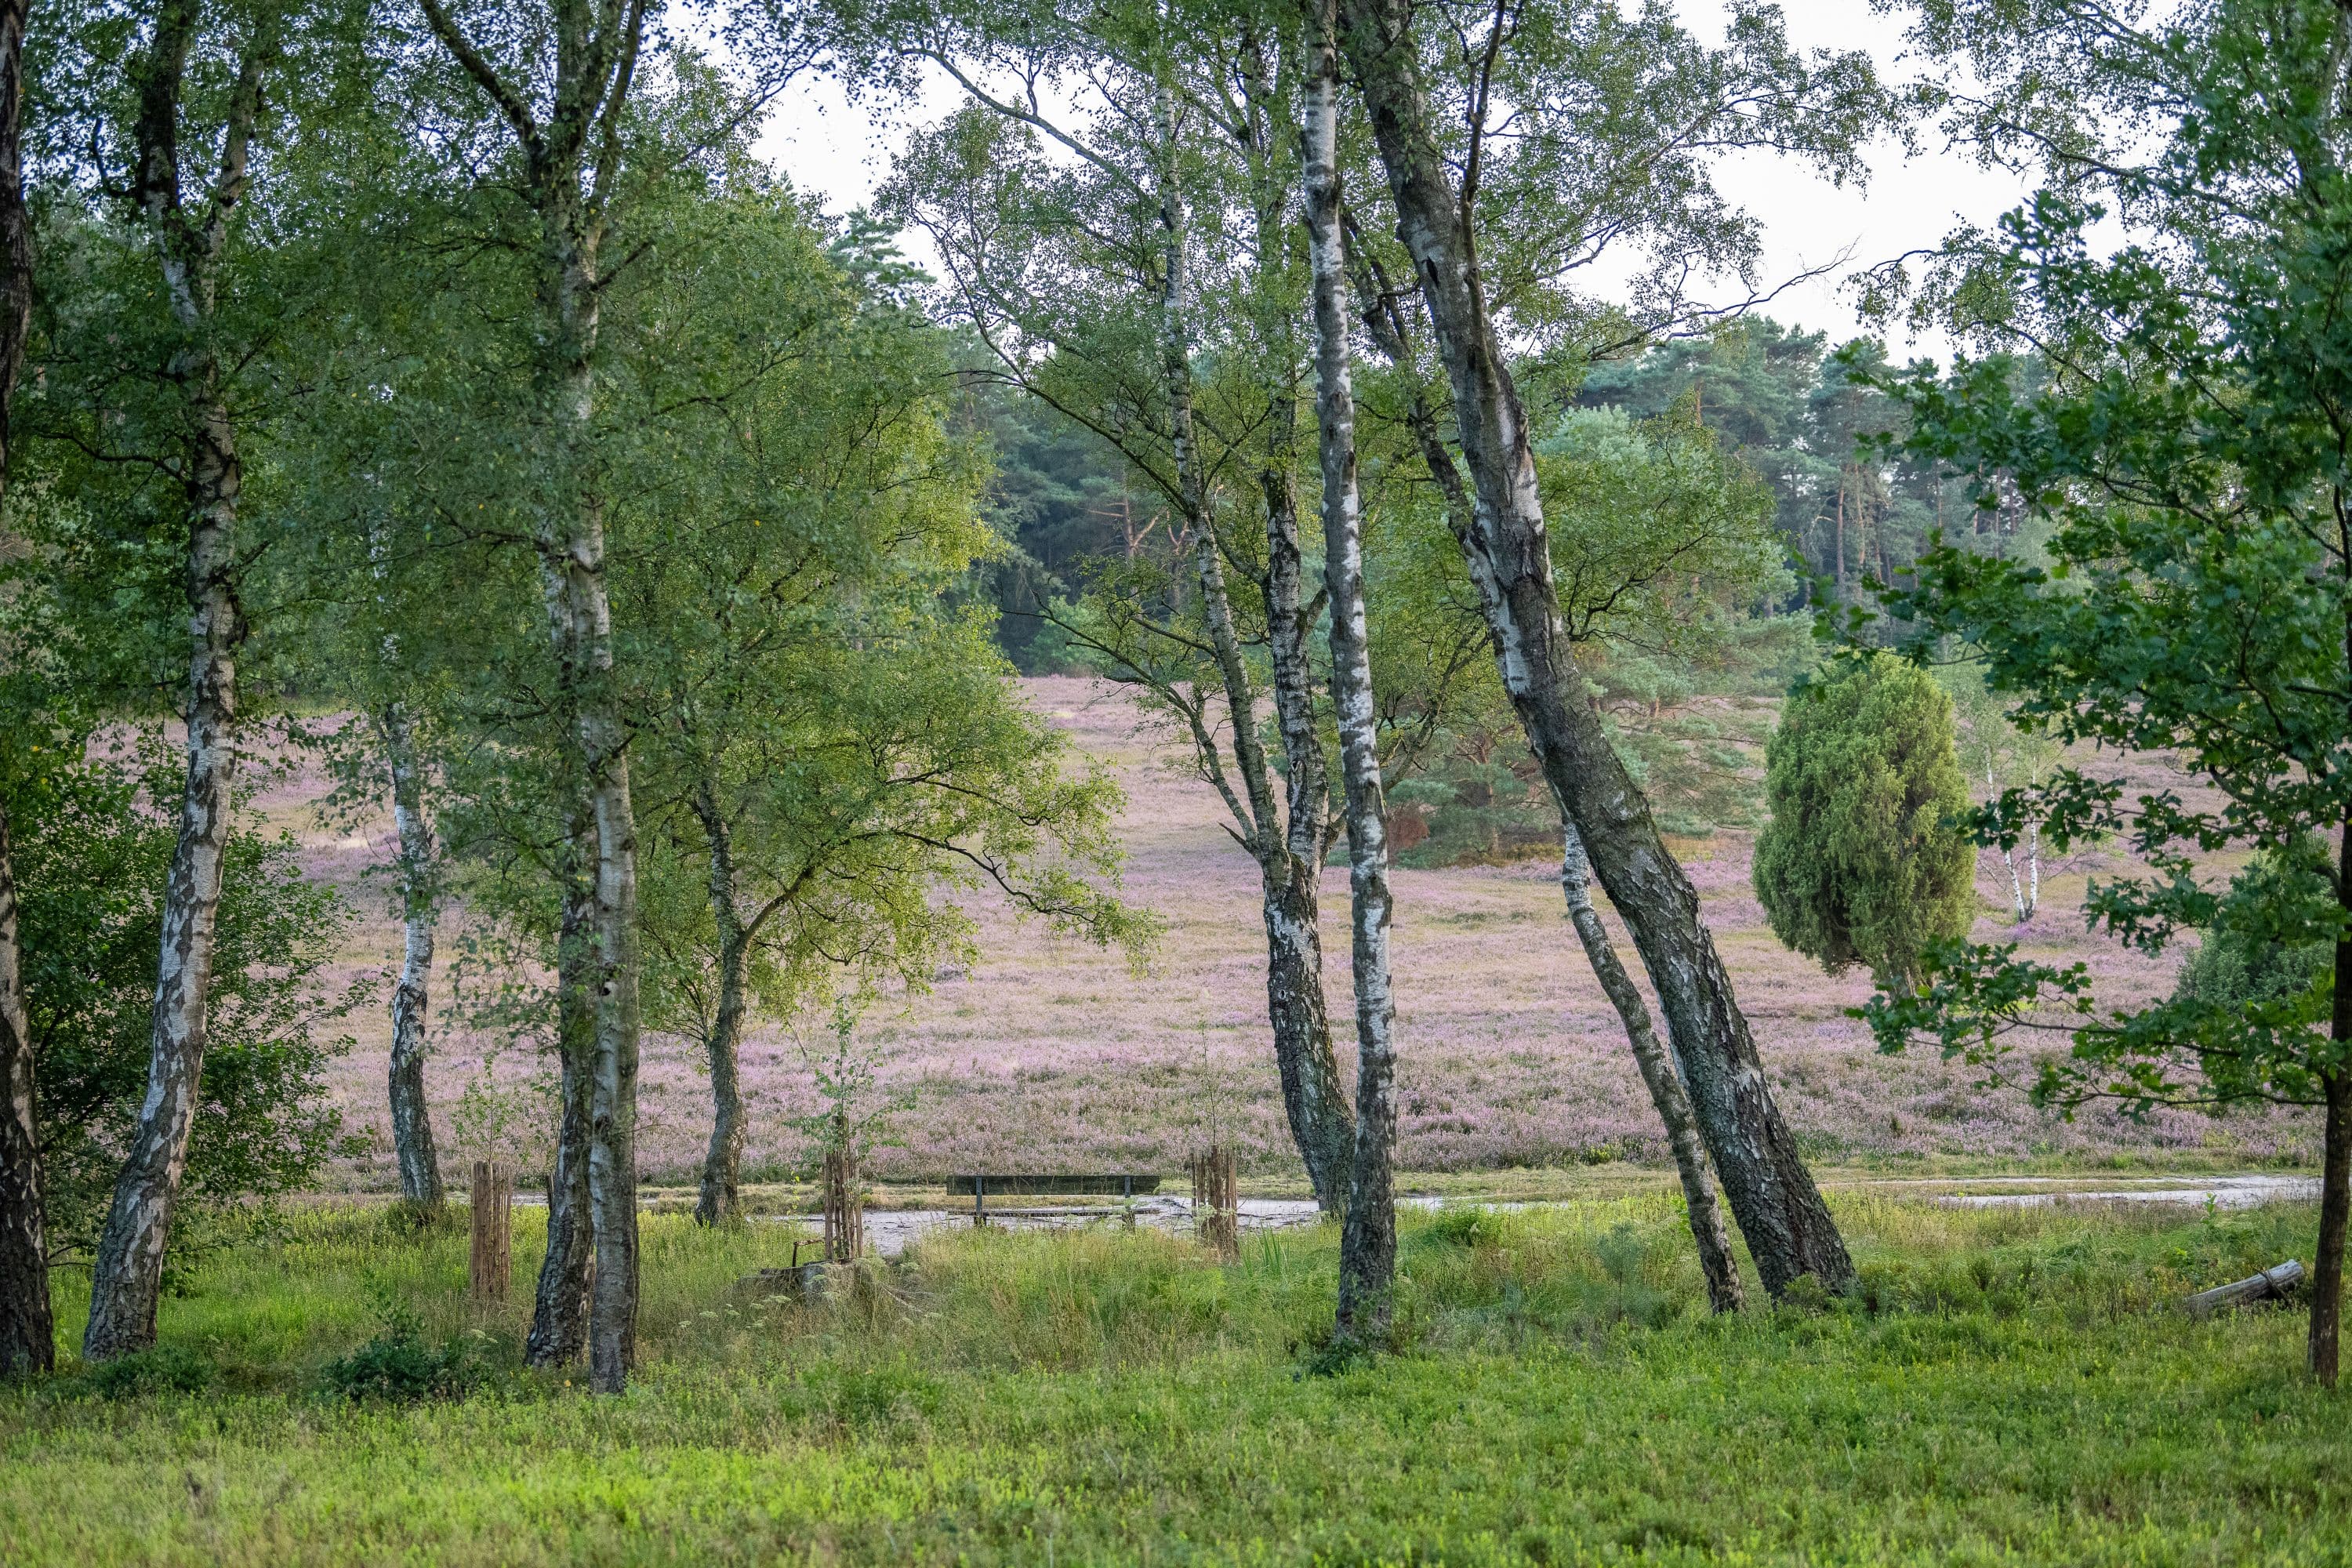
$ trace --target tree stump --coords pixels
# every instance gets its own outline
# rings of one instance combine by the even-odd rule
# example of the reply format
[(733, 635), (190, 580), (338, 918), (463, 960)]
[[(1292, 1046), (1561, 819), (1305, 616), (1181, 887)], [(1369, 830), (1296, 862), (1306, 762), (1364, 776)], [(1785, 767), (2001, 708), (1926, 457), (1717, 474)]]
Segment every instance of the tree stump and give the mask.
[(469, 1262), (470, 1297), (475, 1303), (502, 1303), (508, 1299), (511, 1268), (511, 1220), (514, 1173), (503, 1161), (478, 1160), (474, 1163), (470, 1205), (471, 1226)]
[(863, 1214), (856, 1158), (852, 1152), (842, 1150), (826, 1152), (824, 1169), (824, 1256), (830, 1262), (853, 1264), (863, 1251)]
[(1193, 1186), (1192, 1211), (1197, 1238), (1224, 1262), (1238, 1260), (1238, 1199), (1235, 1153), (1231, 1145), (1216, 1144), (1187, 1162)]

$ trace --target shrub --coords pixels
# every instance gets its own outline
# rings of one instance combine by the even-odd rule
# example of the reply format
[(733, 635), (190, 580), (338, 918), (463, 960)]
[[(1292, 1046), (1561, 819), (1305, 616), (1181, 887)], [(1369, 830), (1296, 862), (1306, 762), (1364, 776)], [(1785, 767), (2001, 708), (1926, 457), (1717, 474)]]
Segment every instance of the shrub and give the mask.
[(2311, 997), (2311, 1017), (2324, 1018), (2332, 997), (2333, 943), (2306, 940), (2309, 931), (2323, 924), (2309, 915), (2333, 902), (2329, 850), (2315, 838), (2307, 837), (2289, 848), (2257, 856), (2221, 899), (2200, 945), (2182, 965), (2175, 998), (2240, 1008), (2250, 1003), (2278, 1004)]
[(163, 1344), (100, 1363), (89, 1368), (82, 1378), (87, 1388), (108, 1398), (130, 1398), (165, 1394), (191, 1394), (203, 1392), (215, 1382), (215, 1368), (205, 1357), (184, 1345)]
[(1753, 883), (1776, 935), (1788, 946), (1820, 960), (1831, 973), (1866, 964), (1883, 983), (1907, 988), (1916, 981), (1924, 948), (1967, 934), (1975, 915), (1974, 847), (1955, 822), (1970, 805), (1957, 760), (1951, 699), (1920, 668), (1883, 652), (1854, 661), (1792, 696), (1767, 751), (1766, 793), (1771, 818), (1757, 840)]
[(414, 1314), (396, 1310), (386, 1312), (384, 1331), (350, 1354), (330, 1363), (323, 1377), (329, 1389), (355, 1400), (373, 1398), (401, 1402), (463, 1396), (481, 1381), (482, 1368), (467, 1345), (460, 1342), (447, 1342), (437, 1347), (428, 1344)]

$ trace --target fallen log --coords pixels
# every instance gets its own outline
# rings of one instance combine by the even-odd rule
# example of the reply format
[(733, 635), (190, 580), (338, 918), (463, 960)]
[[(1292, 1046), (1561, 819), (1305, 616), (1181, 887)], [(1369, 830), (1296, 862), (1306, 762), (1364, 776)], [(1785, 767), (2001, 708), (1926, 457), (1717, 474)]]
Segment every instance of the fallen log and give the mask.
[(2300, 1261), (2292, 1259), (2244, 1279), (2190, 1295), (2185, 1304), (2191, 1316), (2200, 1317), (2287, 1294), (2305, 1280), (2305, 1271)]

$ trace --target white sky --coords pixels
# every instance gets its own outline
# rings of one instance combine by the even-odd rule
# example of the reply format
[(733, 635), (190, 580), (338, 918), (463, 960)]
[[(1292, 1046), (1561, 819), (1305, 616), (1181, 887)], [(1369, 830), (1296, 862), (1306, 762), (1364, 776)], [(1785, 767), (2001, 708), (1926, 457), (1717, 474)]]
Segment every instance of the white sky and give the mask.
[[(1771, 314), (1790, 325), (1830, 331), (1833, 342), (1860, 331), (1853, 307), (1839, 290), (1840, 277), (1870, 263), (1935, 244), (1960, 219), (1985, 224), (2023, 198), (2027, 189), (2006, 172), (1983, 170), (1967, 156), (1931, 150), (1907, 161), (1890, 142), (1876, 149), (1867, 185), (1835, 188), (1794, 163), (1762, 153), (1727, 158), (1719, 173), (1720, 188), (1764, 220), (1766, 286), (1852, 249), (1853, 260), (1843, 272), (1791, 289), (1770, 306)], [(761, 138), (761, 151), (800, 188), (836, 212), (865, 204), (888, 173), (891, 156), (908, 126), (939, 119), (956, 106), (959, 91), (951, 81), (935, 80), (917, 105), (852, 102), (832, 79), (809, 76), (793, 85)], [(1901, 19), (1873, 15), (1868, 0), (1795, 0), (1787, 19), (1791, 41), (1802, 48), (1869, 48), (1886, 80), (1910, 79), (1923, 68), (1903, 56)], [(1710, 41), (1720, 39), (1724, 12), (1718, 0), (1676, 0), (1685, 25)], [(1891, 346), (1898, 358), (1914, 352), (1943, 354), (1940, 341), (1909, 342), (1898, 336)], [(923, 247), (910, 240), (909, 257), (924, 261)]]

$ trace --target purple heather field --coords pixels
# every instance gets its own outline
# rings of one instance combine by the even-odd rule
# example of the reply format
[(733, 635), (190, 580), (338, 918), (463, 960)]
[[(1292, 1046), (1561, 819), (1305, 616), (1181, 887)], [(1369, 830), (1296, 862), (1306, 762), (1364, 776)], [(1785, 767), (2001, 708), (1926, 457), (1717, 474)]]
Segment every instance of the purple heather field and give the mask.
[[(1269, 1050), (1255, 867), (1223, 831), (1213, 791), (1176, 769), (1123, 694), (1100, 681), (1044, 677), (1022, 684), (1080, 751), (1107, 763), (1127, 791), (1125, 896), (1166, 921), (1166, 939), (1139, 976), (1118, 956), (1052, 936), (976, 898), (982, 958), (970, 973), (940, 974), (929, 992), (876, 1007), (866, 1018), (887, 1083), (914, 1091), (875, 1173), (906, 1176), (976, 1169), (1153, 1169), (1171, 1172), (1212, 1135), (1237, 1143), (1245, 1165), (1267, 1176), (1295, 1169)], [(1536, 862), (1395, 873), (1401, 1166), (1414, 1172), (1664, 1158), (1664, 1145), (1614, 1016), (1590, 973), (1566, 921), (1552, 864)], [(1926, 1057), (1882, 1058), (1846, 1009), (1868, 994), (1864, 976), (1830, 977), (1773, 939), (1748, 884), (1749, 837), (1727, 832), (1678, 843), (1782, 1104), (1813, 1158), (1832, 1163), (2097, 1163), (2109, 1157), (2259, 1163), (2312, 1155), (2315, 1130), (2296, 1116), (2160, 1113), (2144, 1124), (2095, 1113), (2070, 1123), (2034, 1110), (2016, 1089), (1979, 1089), (1974, 1070)], [(502, 1152), (535, 1163), (543, 1157), (533, 1096), (547, 1068), (529, 1049), (439, 1028), (430, 1078), (445, 1160)], [(325, 827), (308, 805), (319, 786), (297, 777), (257, 802), (268, 818), (300, 836), (315, 874), (351, 886), (362, 913), (342, 977), (390, 972), (399, 943), (377, 868), (393, 849), (389, 820), (355, 830)], [(2174, 966), (2085, 938), (2078, 909), (2086, 876), (2114, 864), (2093, 856), (2045, 868), (2043, 910), (2022, 929), (2009, 924), (1998, 860), (1981, 865), (1979, 939), (2017, 940), (2042, 957), (2088, 958), (2117, 1000), (2166, 988)], [(646, 1041), (641, 1157), (650, 1181), (690, 1180), (707, 1129), (707, 1082), (691, 1043), (655, 1035)], [(789, 1030), (758, 1031), (745, 1052), (751, 1176), (783, 1175), (803, 1151), (788, 1121), (814, 1109), (811, 1079)], [(345, 1184), (378, 1188), (393, 1182), (382, 1082), (389, 1032), (382, 992), (343, 1026), (356, 1040), (332, 1078), (349, 1123), (371, 1146), (338, 1173)], [(1345, 870), (1334, 867), (1323, 880), (1328, 986), (1344, 1069), (1352, 1075)], [(491, 1092), (460, 1104), (488, 1057)]]

